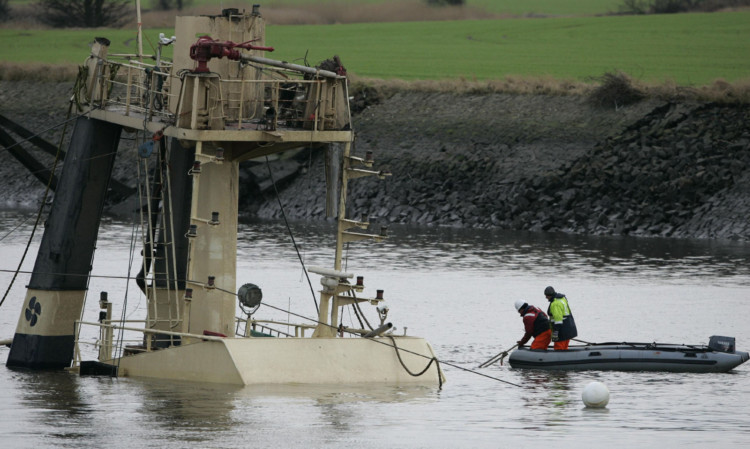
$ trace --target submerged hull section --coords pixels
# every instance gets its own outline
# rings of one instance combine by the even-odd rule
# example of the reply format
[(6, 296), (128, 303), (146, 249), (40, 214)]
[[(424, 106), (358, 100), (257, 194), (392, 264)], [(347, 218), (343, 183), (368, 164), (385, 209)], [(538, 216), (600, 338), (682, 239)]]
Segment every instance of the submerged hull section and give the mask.
[(125, 376), (244, 385), (293, 383), (306, 384), (334, 384), (375, 383), (437, 385), (445, 380), (435, 361), (421, 376), (412, 376), (402, 365), (399, 356), (408, 370), (415, 374), (424, 370), (435, 356), (431, 347), (425, 339), (414, 337), (395, 337), (395, 342), (399, 352), (398, 356), (391, 339), (331, 338), (231, 338), (207, 341), (124, 357), (113, 363), (119, 366), (119, 375)]
[(53, 205), (44, 227), (44, 232), (7, 362), (7, 366), (31, 369), (62, 369), (71, 365), (74, 352), (74, 322), (81, 314), (105, 198), (121, 132), (121, 126), (79, 116), (74, 130)]
[(748, 360), (749, 356), (747, 352), (735, 351), (730, 353), (715, 351), (705, 346), (673, 345), (657, 345), (641, 343), (604, 344), (576, 347), (572, 346), (564, 351), (517, 349), (509, 355), (509, 362), (512, 368), (571, 371), (586, 370), (691, 372), (699, 373), (726, 372), (738, 366)]

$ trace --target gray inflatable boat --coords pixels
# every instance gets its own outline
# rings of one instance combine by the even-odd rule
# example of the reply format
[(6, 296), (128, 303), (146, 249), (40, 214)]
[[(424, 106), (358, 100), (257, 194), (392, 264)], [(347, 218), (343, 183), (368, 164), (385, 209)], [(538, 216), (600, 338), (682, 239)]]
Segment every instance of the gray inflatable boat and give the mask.
[(517, 349), (510, 354), (509, 361), (512, 368), (551, 370), (570, 370), (654, 371), (708, 373), (713, 372), (727, 372), (750, 359), (748, 352), (736, 351), (733, 337), (711, 336), (708, 345), (693, 345), (650, 343), (594, 343), (583, 345), (571, 345), (568, 350), (533, 350), (526, 348)]

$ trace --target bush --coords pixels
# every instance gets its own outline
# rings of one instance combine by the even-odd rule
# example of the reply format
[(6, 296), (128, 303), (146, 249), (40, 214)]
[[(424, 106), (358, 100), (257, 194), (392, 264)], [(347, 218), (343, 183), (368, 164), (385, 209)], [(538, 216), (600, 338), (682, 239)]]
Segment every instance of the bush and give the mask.
[(617, 72), (608, 72), (599, 78), (600, 85), (592, 91), (589, 97), (589, 101), (594, 105), (607, 108), (616, 108), (636, 103), (645, 98), (646, 94), (633, 85), (632, 79), (627, 75), (619, 71)]
[(740, 7), (750, 5), (750, 0), (623, 0), (623, 4), (619, 7), (619, 11), (627, 14), (663, 14), (696, 11), (710, 12), (726, 8)]
[(187, 0), (152, 0), (152, 7), (157, 10), (167, 11), (175, 9), (180, 10), (189, 5), (193, 1)]
[(3, 22), (9, 20), (10, 16), (10, 8), (8, 4), (8, 0), (0, 0), (0, 22)]
[(432, 6), (461, 6), (465, 5), (465, 0), (426, 0), (427, 4), (428, 4)]
[(41, 10), (40, 19), (43, 23), (56, 28), (78, 27), (89, 28), (107, 26), (116, 26), (122, 23), (131, 10), (131, 0), (40, 0), (38, 4)]

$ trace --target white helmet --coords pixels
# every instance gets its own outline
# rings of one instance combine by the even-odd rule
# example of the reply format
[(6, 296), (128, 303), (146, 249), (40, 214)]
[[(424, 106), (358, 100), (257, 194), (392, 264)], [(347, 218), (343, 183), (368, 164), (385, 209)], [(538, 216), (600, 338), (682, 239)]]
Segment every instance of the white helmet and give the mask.
[(520, 300), (516, 300), (514, 305), (516, 310), (520, 312), (520, 310), (525, 306), (528, 304), (524, 301), (519, 299)]

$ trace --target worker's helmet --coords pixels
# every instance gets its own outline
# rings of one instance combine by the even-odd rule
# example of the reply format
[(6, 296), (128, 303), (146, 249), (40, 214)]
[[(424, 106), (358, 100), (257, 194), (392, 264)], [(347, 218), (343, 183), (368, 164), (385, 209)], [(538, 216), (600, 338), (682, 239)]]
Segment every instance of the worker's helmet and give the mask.
[(529, 306), (528, 305), (525, 301), (518, 299), (520, 300), (516, 300), (514, 305), (516, 310), (520, 312), (522, 310)]
[(553, 287), (551, 286), (549, 286), (545, 288), (544, 293), (545, 296), (555, 296), (556, 293)]

